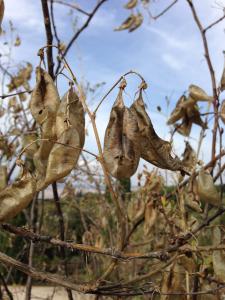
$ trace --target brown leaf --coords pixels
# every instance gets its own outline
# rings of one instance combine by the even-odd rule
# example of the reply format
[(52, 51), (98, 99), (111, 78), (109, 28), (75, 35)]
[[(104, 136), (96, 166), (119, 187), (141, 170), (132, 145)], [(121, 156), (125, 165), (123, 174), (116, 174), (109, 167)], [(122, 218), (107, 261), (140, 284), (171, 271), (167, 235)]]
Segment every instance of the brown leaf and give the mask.
[(29, 89), (28, 80), (30, 80), (33, 69), (32, 65), (29, 63), (27, 63), (26, 67), (23, 68), (19, 70), (18, 74), (16, 76), (12, 77), (10, 82), (7, 86), (9, 91), (10, 92), (22, 86), (23, 86), (27, 89)]
[(38, 148), (38, 146), (36, 142), (33, 141), (37, 140), (37, 135), (35, 133), (31, 133), (27, 132), (27, 133), (23, 135), (22, 142), (22, 144), (23, 148), (24, 148), (29, 145), (31, 145), (30, 146), (26, 148), (25, 152), (28, 158), (33, 158), (34, 154), (37, 152)]
[(110, 118), (105, 134), (104, 143), (104, 153), (103, 153), (106, 164), (108, 170), (111, 175), (118, 179), (127, 178), (131, 177), (135, 173), (138, 166), (140, 155), (139, 133), (137, 121), (131, 110), (124, 106), (123, 98), (122, 95), (124, 87), (121, 86), (116, 100), (111, 111)]
[(198, 176), (197, 181), (197, 191), (199, 196), (202, 201), (209, 203), (215, 206), (219, 206), (221, 205), (221, 201), (220, 196), (214, 184), (213, 179), (213, 178), (206, 170), (202, 169), (201, 169)]
[(34, 178), (27, 170), (23, 168), (22, 173), (21, 179), (17, 181), (0, 192), (0, 222), (4, 222), (9, 220), (14, 217), (18, 214), (25, 208), (27, 207), (32, 200), (35, 194), (36, 190), (36, 182)]
[(140, 90), (139, 96), (136, 100), (131, 107), (131, 111), (135, 114), (138, 121), (138, 125), (140, 134), (141, 157), (147, 161), (161, 168), (176, 171), (184, 171), (181, 161), (177, 157), (173, 158), (171, 155), (172, 148), (170, 143), (160, 138), (156, 133), (152, 124), (151, 120), (146, 112), (144, 102), (142, 96), (142, 90)]
[(173, 124), (184, 117), (185, 111), (182, 105), (187, 99), (185, 95), (182, 95), (177, 102), (176, 105), (175, 109), (173, 110), (168, 121), (167, 122), (168, 125), (172, 125)]

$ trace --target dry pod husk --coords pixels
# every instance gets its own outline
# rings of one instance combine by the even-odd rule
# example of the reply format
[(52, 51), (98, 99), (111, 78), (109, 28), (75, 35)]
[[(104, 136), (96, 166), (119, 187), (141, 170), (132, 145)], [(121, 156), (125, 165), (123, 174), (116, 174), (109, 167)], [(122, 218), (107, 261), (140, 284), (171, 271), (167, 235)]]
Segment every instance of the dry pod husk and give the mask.
[(38, 137), (37, 136), (35, 133), (31, 133), (27, 132), (27, 133), (23, 135), (22, 141), (22, 145), (24, 149), (26, 146), (25, 152), (27, 157), (29, 158), (33, 158), (34, 154), (37, 152), (38, 148), (36, 141)]
[(196, 85), (193, 85), (193, 84), (189, 86), (189, 96), (195, 100), (196, 101), (211, 101), (214, 99), (210, 96), (208, 96), (206, 92), (201, 88)]
[(136, 15), (135, 16), (134, 20), (132, 24), (129, 28), (129, 32), (132, 32), (137, 29), (142, 25), (143, 21), (143, 17), (141, 13), (139, 13)]
[(192, 126), (192, 123), (190, 122), (183, 122), (185, 123), (177, 124), (176, 123), (175, 128), (177, 132), (186, 137), (188, 137), (190, 134)]
[(0, 192), (0, 222), (4, 222), (9, 220), (14, 217), (18, 214), (25, 208), (27, 207), (32, 200), (35, 194), (36, 190), (36, 182), (33, 176), (23, 167), (22, 168), (22, 174), (20, 179)]
[(81, 102), (79, 98), (75, 92), (72, 87), (71, 87), (62, 100), (59, 107), (57, 114), (56, 121), (56, 125), (57, 141), (54, 145), (50, 153), (46, 172), (45, 185), (47, 185), (64, 177), (67, 176), (76, 165), (80, 155), (82, 149), (84, 145), (85, 133), (85, 119), (83, 107)]
[(124, 80), (120, 85), (119, 93), (111, 111), (110, 118), (105, 134), (104, 143), (104, 152), (103, 154), (107, 169), (109, 173), (117, 179), (128, 178), (132, 176), (136, 172), (138, 165), (140, 157), (140, 152), (139, 135), (138, 124), (136, 119), (131, 110), (125, 107), (123, 100), (122, 94), (126, 84)]
[(2, 0), (0, 0), (0, 34), (1, 32), (1, 27), (4, 14), (4, 8), (5, 10), (4, 1)]
[(225, 124), (225, 100), (223, 100), (221, 104), (220, 113), (220, 117), (224, 124)]
[[(56, 115), (59, 105), (60, 101), (57, 89), (50, 75), (44, 70), (37, 66), (36, 71), (36, 85), (32, 93), (30, 105), (31, 112), (33, 116), (36, 121), (41, 127), (41, 139), (56, 140), (55, 125), (56, 119)], [(36, 170), (37, 176), (37, 190), (41, 189), (43, 184), (49, 155), (51, 150), (53, 146), (53, 142), (47, 140), (45, 141), (41, 141), (38, 151), (35, 154), (33, 159)]]
[(195, 152), (189, 143), (190, 142), (186, 142), (186, 144), (185, 149), (183, 155), (182, 153), (183, 158), (182, 162), (185, 167), (190, 170), (190, 172), (194, 170), (197, 163), (197, 157)]
[(124, 7), (127, 9), (132, 9), (137, 6), (138, 2), (138, 0), (130, 0)]
[(156, 133), (153, 126), (150, 118), (147, 113), (145, 109), (145, 105), (142, 96), (142, 89), (140, 89), (139, 97), (135, 101), (131, 107), (132, 112), (135, 114), (138, 121), (138, 125), (140, 134), (141, 156), (143, 159), (151, 163), (160, 168), (175, 171), (185, 171), (181, 161), (177, 157), (173, 158), (171, 155), (172, 148), (170, 143), (160, 138)]
[(176, 105), (175, 109), (173, 110), (168, 121), (167, 122), (168, 125), (172, 125), (173, 124), (179, 120), (183, 117), (185, 112), (183, 106), (182, 108), (182, 104), (183, 104), (185, 100), (186, 102), (186, 96), (184, 95), (182, 95), (177, 102)]
[(5, 166), (0, 166), (0, 191), (4, 189), (7, 185), (7, 167)]
[(219, 193), (216, 188), (213, 181), (213, 177), (206, 171), (207, 170), (201, 169), (198, 176), (197, 181), (197, 191), (199, 196), (202, 201), (209, 203), (215, 206), (220, 206), (221, 202), (220, 196)]
[(27, 90), (31, 89), (30, 88), (28, 81), (30, 80), (33, 69), (32, 65), (29, 63), (27, 63), (26, 67), (21, 68), (18, 73), (18, 74), (12, 77), (10, 82), (7, 86), (9, 91), (10, 92), (22, 86)]
[[(225, 90), (225, 65), (224, 63), (223, 75), (222, 73), (221, 83), (221, 87), (220, 87), (222, 92), (223, 91)], [(224, 57), (225, 59), (225, 51), (223, 51)]]
[(145, 208), (144, 223), (144, 231), (145, 235), (147, 235), (151, 232), (152, 228), (154, 225), (157, 219), (157, 209), (156, 209), (154, 201), (150, 201), (146, 204)]
[(131, 14), (120, 26), (114, 29), (116, 31), (120, 31), (130, 29), (134, 22), (135, 22), (136, 18), (134, 14)]

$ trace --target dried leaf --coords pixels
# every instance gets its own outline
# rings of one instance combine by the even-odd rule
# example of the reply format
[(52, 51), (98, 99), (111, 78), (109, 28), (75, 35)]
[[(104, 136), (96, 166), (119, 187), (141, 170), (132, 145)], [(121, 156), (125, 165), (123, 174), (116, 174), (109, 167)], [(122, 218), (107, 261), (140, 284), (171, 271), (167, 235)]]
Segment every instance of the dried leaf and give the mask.
[(175, 125), (176, 131), (186, 137), (188, 137), (190, 134), (192, 126), (192, 123), (190, 122), (183, 122), (185, 123), (177, 124)]
[[(225, 90), (225, 65), (224, 63), (223, 75), (222, 73), (221, 82), (221, 87), (220, 87), (222, 92), (223, 91)], [(224, 57), (225, 55), (225, 51), (223, 51)]]
[(168, 121), (167, 122), (168, 125), (172, 125), (173, 124), (184, 117), (185, 111), (182, 105), (187, 99), (185, 95), (182, 95), (177, 102), (176, 105), (175, 109), (173, 110)]
[(225, 124), (225, 100), (223, 100), (221, 104), (220, 111), (220, 117), (224, 124)]
[(185, 193), (184, 196), (185, 205), (186, 205), (195, 211), (199, 213), (202, 213), (202, 208), (200, 207), (201, 203), (198, 202), (196, 198), (194, 193), (192, 192), (187, 192), (189, 193)]
[(21, 45), (21, 40), (19, 36), (17, 36), (15, 41), (14, 46), (17, 47)]
[(220, 196), (214, 184), (213, 179), (213, 178), (206, 170), (202, 169), (201, 169), (198, 176), (197, 181), (197, 191), (199, 196), (202, 201), (209, 203), (216, 206), (220, 206), (221, 202)]
[(192, 84), (192, 85), (189, 86), (189, 96), (193, 98), (196, 101), (212, 101), (213, 99), (213, 97), (208, 96), (206, 92), (201, 88), (197, 86)]
[(182, 163), (177, 157), (173, 158), (171, 155), (172, 148), (170, 143), (160, 138), (156, 133), (152, 124), (151, 120), (146, 112), (144, 102), (142, 96), (142, 91), (140, 90), (139, 96), (136, 100), (131, 107), (132, 112), (135, 114), (138, 121), (138, 125), (140, 134), (141, 156), (144, 159), (160, 168), (165, 169), (176, 171), (181, 170), (179, 171), (184, 171)]
[(104, 153), (103, 153), (106, 164), (108, 170), (111, 175), (118, 179), (127, 178), (131, 177), (135, 173), (139, 163), (140, 155), (139, 133), (137, 121), (131, 110), (124, 106), (123, 98), (122, 95), (124, 87), (120, 87), (119, 93), (111, 111), (110, 118), (105, 134), (104, 143)]
[(0, 192), (0, 222), (4, 222), (9, 220), (14, 217), (18, 214), (25, 208), (27, 207), (32, 200), (35, 194), (36, 190), (36, 182), (34, 178), (27, 170), (23, 168), (22, 173), (21, 179), (17, 181)]
[(138, 0), (131, 0), (123, 7), (127, 9), (132, 9), (137, 6), (138, 2)]
[(120, 31), (130, 29), (134, 22), (135, 22), (136, 18), (134, 14), (131, 14), (120, 26), (114, 29), (116, 31)]
[(7, 167), (5, 166), (0, 166), (0, 191), (2, 191), (7, 185)]

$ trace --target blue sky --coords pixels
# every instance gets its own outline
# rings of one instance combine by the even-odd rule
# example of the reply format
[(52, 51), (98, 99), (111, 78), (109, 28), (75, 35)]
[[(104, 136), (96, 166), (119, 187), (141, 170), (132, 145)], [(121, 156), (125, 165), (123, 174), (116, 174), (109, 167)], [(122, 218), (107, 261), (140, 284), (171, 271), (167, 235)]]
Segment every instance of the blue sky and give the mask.
[[(138, 71), (143, 75), (149, 86), (145, 99), (148, 107), (149, 112), (156, 130), (161, 137), (168, 138), (169, 128), (165, 126), (168, 114), (165, 97), (170, 97), (170, 112), (178, 98), (188, 87), (192, 83), (199, 85), (211, 94), (210, 76), (204, 58), (202, 43), (197, 27), (193, 20), (191, 12), (185, 0), (181, 0), (165, 15), (156, 21), (150, 20), (146, 12), (143, 26), (132, 33), (125, 32), (116, 32), (112, 30), (122, 23), (130, 13), (122, 7), (127, 1), (108, 0), (100, 9), (92, 21), (89, 27), (80, 37), (69, 53), (67, 58), (78, 78), (88, 80), (92, 85), (105, 80), (106, 84), (101, 91), (101, 95), (94, 101), (93, 108), (101, 97), (116, 80), (124, 73), (131, 69)], [(36, 54), (39, 48), (45, 45), (45, 37), (40, 0), (6, 0), (5, 18), (3, 24), (3, 28), (7, 29), (9, 20), (13, 21), (18, 33), (22, 40), (22, 45), (13, 51), (13, 58), (16, 63), (22, 61), (30, 61), (35, 65), (39, 62)], [(225, 48), (225, 39), (224, 33), (225, 23), (224, 21), (208, 32), (208, 37), (212, 59), (216, 72), (217, 83), (220, 79), (224, 64), (224, 58), (222, 52)], [(218, 3), (225, 8), (225, 0), (197, 0), (193, 0), (202, 23), (206, 26), (222, 15), (222, 10), (218, 8)], [(59, 35), (62, 41), (66, 43), (72, 34), (71, 17), (68, 13), (68, 9), (56, 4), (56, 17)], [(104, 129), (106, 128), (111, 106), (115, 98), (117, 89), (104, 103), (99, 111), (97, 118), (102, 140), (104, 136)], [(131, 104), (139, 82), (129, 77), (127, 90), (126, 105)], [(151, 9), (153, 15), (160, 11), (171, 2), (163, 0), (153, 1)], [(210, 132), (203, 145), (201, 158), (207, 161), (211, 157), (208, 145), (211, 134)], [(183, 151), (184, 145), (183, 138), (177, 134), (174, 141), (174, 151), (179, 154)], [(89, 126), (89, 134), (84, 148), (96, 151), (94, 140)], [(75, 2), (90, 11), (97, 1), (91, 0)], [(198, 127), (193, 127), (190, 140), (193, 146), (196, 146), (199, 133)], [(60, 94), (64, 93), (67, 87), (66, 79), (60, 78), (59, 84)], [(159, 114), (155, 109), (158, 105), (162, 106), (163, 114)], [(84, 16), (80, 15), (80, 22), (84, 21)]]

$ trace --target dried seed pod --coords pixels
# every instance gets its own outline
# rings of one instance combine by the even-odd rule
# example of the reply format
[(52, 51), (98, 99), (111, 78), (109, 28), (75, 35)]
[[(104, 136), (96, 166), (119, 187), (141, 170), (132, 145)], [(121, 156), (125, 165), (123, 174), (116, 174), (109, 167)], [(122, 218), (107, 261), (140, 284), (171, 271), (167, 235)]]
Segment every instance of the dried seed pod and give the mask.
[(7, 185), (7, 167), (5, 166), (0, 166), (0, 191), (4, 189)]
[(138, 126), (137, 121), (131, 110), (124, 106), (123, 98), (122, 95), (124, 87), (125, 82), (122, 82), (120, 88), (119, 93), (111, 111), (110, 118), (105, 134), (104, 143), (104, 152), (103, 154), (106, 164), (108, 170), (111, 175), (118, 179), (127, 178), (131, 177), (135, 173), (138, 166), (139, 161), (140, 157), (140, 151)]
[(168, 121), (167, 122), (168, 125), (172, 125), (173, 124), (179, 120), (184, 116), (185, 112), (185, 111), (182, 105), (183, 102), (186, 101), (186, 96), (184, 95), (182, 95), (179, 99), (174, 110), (172, 112)]
[(161, 168), (176, 171), (178, 170), (183, 171), (185, 169), (178, 157), (173, 158), (171, 155), (172, 148), (170, 143), (160, 138), (156, 133), (152, 124), (151, 120), (148, 115), (145, 109), (145, 105), (142, 96), (142, 90), (140, 90), (139, 97), (135, 101), (131, 107), (132, 112), (136, 115), (137, 120), (140, 134), (141, 157), (147, 161)]
[(26, 147), (25, 153), (28, 158), (33, 158), (34, 154), (38, 151), (38, 147), (36, 142), (35, 142), (37, 139), (37, 135), (35, 133), (31, 133), (27, 132), (27, 133), (23, 135), (22, 142), (22, 147), (24, 148)]
[(56, 134), (59, 138), (67, 126), (65, 121), (69, 120), (70, 123), (73, 128), (76, 128), (79, 134), (80, 138), (80, 147), (83, 148), (85, 136), (85, 119), (83, 106), (77, 94), (73, 88), (71, 87), (68, 92), (64, 95), (60, 103), (59, 110), (58, 108), (56, 119)]
[[(221, 88), (220, 86), (221, 91), (224, 91), (225, 89), (225, 65), (224, 63), (223, 75), (222, 73), (221, 82)], [(225, 59), (225, 51), (223, 51), (224, 57)]]
[(220, 111), (220, 117), (224, 124), (225, 124), (225, 100), (223, 100), (221, 104)]
[[(31, 112), (34, 118), (39, 125), (43, 125), (45, 123), (50, 119), (53, 119), (53, 124), (55, 121), (56, 113), (58, 109), (59, 103), (60, 101), (57, 89), (50, 75), (46, 71), (39, 67), (36, 67), (36, 85), (32, 93), (30, 105)], [(49, 123), (49, 130), (52, 131)]]
[(114, 29), (116, 31), (120, 31), (130, 29), (134, 22), (135, 22), (136, 18), (134, 14), (131, 14), (120, 26)]
[(197, 86), (192, 84), (192, 85), (189, 86), (189, 96), (193, 98), (196, 101), (212, 101), (213, 99), (212, 97), (208, 96), (206, 92), (201, 88)]
[(185, 167), (191, 171), (189, 172), (193, 171), (197, 163), (197, 157), (195, 152), (189, 143), (190, 142), (186, 142), (186, 144), (185, 149), (183, 155), (182, 153), (183, 158), (182, 162)]
[(196, 105), (187, 108), (186, 115), (187, 118), (190, 122), (198, 125), (204, 129), (207, 129), (207, 125), (202, 121), (199, 111), (199, 108), (197, 104), (194, 104)]
[(202, 201), (209, 203), (215, 206), (220, 206), (221, 202), (220, 196), (214, 184), (213, 179), (213, 178), (206, 170), (202, 169), (201, 169), (198, 176), (197, 181), (197, 191), (199, 196)]
[(157, 217), (157, 211), (155, 207), (155, 205), (153, 201), (149, 201), (146, 205), (145, 210), (145, 214), (144, 219), (145, 217), (144, 226), (144, 231), (145, 235), (147, 235), (151, 232), (152, 228), (154, 225), (156, 221)]
[(81, 152), (80, 142), (80, 138), (78, 133), (76, 129), (70, 127), (64, 131), (61, 135), (57, 142), (53, 147), (50, 153), (47, 166), (45, 182), (45, 186), (46, 186), (64, 177), (69, 174), (74, 167), (75, 167)]
[(71, 87), (65, 95), (60, 103), (56, 119), (56, 123), (57, 143), (53, 147), (50, 153), (47, 166), (45, 182), (45, 186), (64, 177), (70, 173), (72, 169), (76, 166), (78, 160), (82, 149), (84, 145), (85, 133), (85, 119), (83, 107), (81, 102), (79, 98), (75, 92), (72, 87)]
[[(44, 70), (37, 66), (36, 71), (36, 85), (32, 93), (30, 104), (31, 113), (38, 124), (41, 125), (41, 139), (56, 140), (55, 125), (56, 119), (56, 115), (59, 105), (60, 101), (57, 89), (50, 75)], [(37, 190), (40, 190), (44, 182), (45, 173), (46, 171), (48, 158), (51, 150), (54, 144), (50, 141), (41, 141), (38, 151), (35, 154), (33, 159), (36, 170), (37, 182)]]
[(182, 135), (186, 137), (188, 137), (190, 134), (192, 126), (192, 123), (191, 122), (185, 123), (187, 122), (175, 125), (176, 131)]
[(20, 180), (17, 181), (0, 192), (0, 222), (4, 222), (9, 220), (14, 217), (18, 214), (25, 208), (27, 207), (32, 200), (35, 194), (36, 190), (36, 182), (34, 178), (27, 170), (22, 167), (22, 174)]
[(130, 27), (129, 28), (129, 32), (132, 32), (137, 29), (142, 25), (144, 19), (143, 18), (142, 14), (141, 13), (137, 13), (139, 14), (135, 15), (135, 17), (134, 21)]
[(138, 0), (131, 0), (123, 7), (127, 9), (132, 9), (137, 6), (138, 2)]

